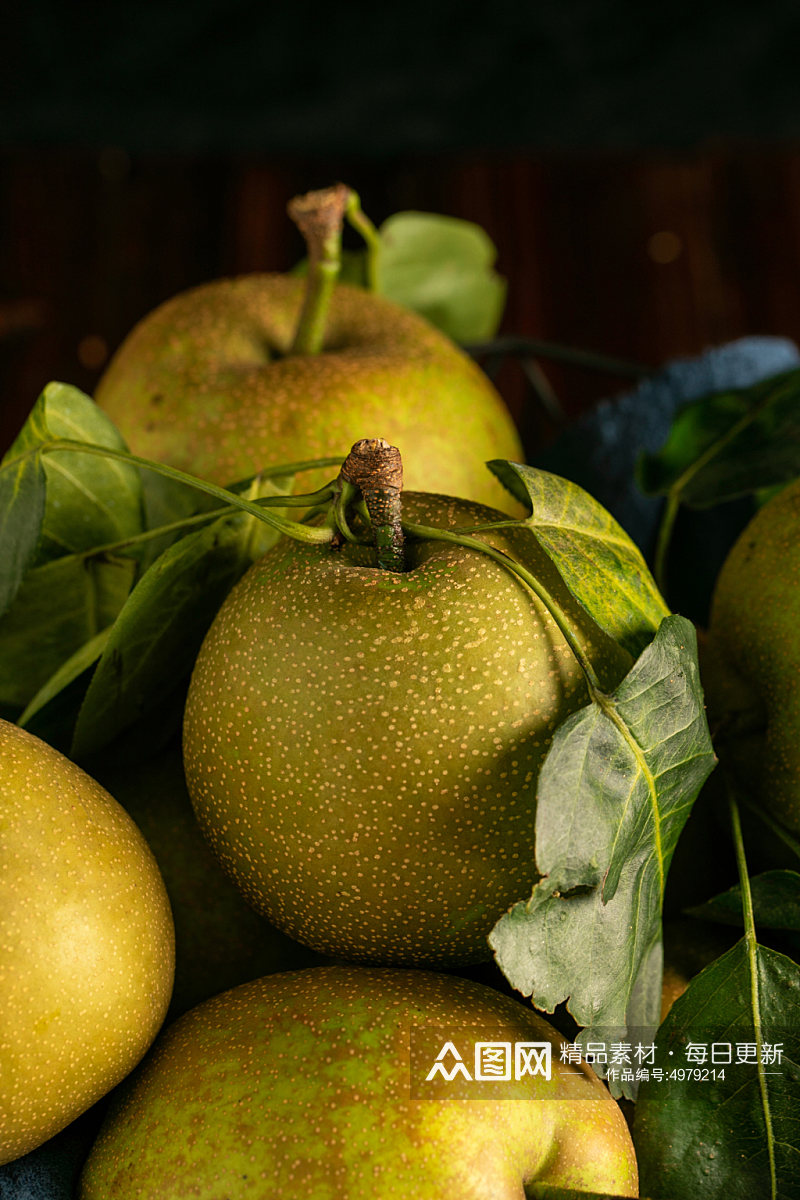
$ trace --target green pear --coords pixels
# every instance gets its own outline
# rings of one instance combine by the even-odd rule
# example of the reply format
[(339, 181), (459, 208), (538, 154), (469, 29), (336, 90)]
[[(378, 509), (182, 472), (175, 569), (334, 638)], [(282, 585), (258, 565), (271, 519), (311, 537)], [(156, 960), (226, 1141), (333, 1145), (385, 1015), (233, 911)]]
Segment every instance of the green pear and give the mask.
[[(305, 290), (304, 280), (278, 274), (254, 274), (206, 283), (170, 299), (141, 320), (118, 349), (97, 387), (95, 399), (114, 421), (134, 452), (223, 484), (252, 475), (265, 466), (347, 454), (354, 440), (374, 430), (397, 445), (409, 465), (406, 486), (420, 488), (433, 477), (444, 491), (503, 507), (510, 498), (483, 466), (492, 457), (523, 461), (523, 452), (513, 423), (498, 393), (471, 359), (423, 318), (383, 298), (351, 286), (339, 285), (333, 295), (321, 354), (290, 354)], [(331, 471), (301, 477), (304, 492), (324, 483)]]
[(14, 1160), (46, 1141), (116, 1085), (139, 1062), (164, 1020), (173, 981), (174, 937), (169, 902), (154, 859), (133, 821), (102, 787), (53, 748), (15, 726), (0, 720), (0, 1092), (0, 1164)]
[[(321, 952), (372, 963), (443, 966), (486, 960), (488, 933), (510, 904), (529, 894), (534, 884), (535, 780), (555, 730), (564, 717), (589, 701), (576, 658), (543, 603), (513, 573), (476, 549), (436, 540), (409, 540), (405, 572), (377, 570), (368, 550), (348, 543), (339, 552), (284, 540), (250, 569), (226, 600), (203, 643), (190, 684), (183, 727), (187, 784), (198, 819), (218, 857), (254, 907), (289, 935)], [(620, 681), (631, 659), (577, 604), (528, 529), (519, 526), (481, 534), (492, 545), (513, 554), (551, 592), (580, 633), (586, 653), (607, 687)], [(403, 493), (406, 520), (447, 529), (501, 519), (501, 513), (443, 496)]]
[(253, 911), (221, 868), (199, 830), (186, 788), (180, 746), (171, 746), (153, 757), (133, 764), (108, 766), (97, 771), (98, 777), (132, 817), (153, 851), (166, 887), (174, 919), (176, 955), (174, 988), (168, 1016), (178, 1015), (216, 993), (267, 974), (312, 965), (319, 961), (318, 957), (274, 928)]
[[(120, 1090), (83, 1172), (80, 1200), (241, 1200), (268, 1196), (330, 1200), (524, 1200), (524, 1185), (533, 1181), (630, 1197), (638, 1195), (636, 1162), (626, 1122), (605, 1088), (586, 1066), (566, 1067), (559, 1059), (560, 1036), (544, 1020), (517, 1001), (471, 981), (421, 971), (330, 966), (277, 975), (239, 987), (199, 1005), (166, 1030), (137, 1074)], [(481, 1082), (464, 1076), (426, 1078), (449, 1041), (472, 1077), (475, 1073), (475, 1045), (479, 1041), (508, 1043), (514, 1061), (518, 1042), (550, 1046), (551, 1075), (522, 1073), (521, 1080)], [(450, 1072), (456, 1059), (448, 1049), (442, 1064)]]
[(707, 644), (701, 663), (712, 725), (719, 728), (717, 743), (721, 762), (733, 768), (740, 792), (796, 836), (800, 835), (800, 481), (780, 492), (757, 512), (731, 549), (718, 578), (712, 600)]

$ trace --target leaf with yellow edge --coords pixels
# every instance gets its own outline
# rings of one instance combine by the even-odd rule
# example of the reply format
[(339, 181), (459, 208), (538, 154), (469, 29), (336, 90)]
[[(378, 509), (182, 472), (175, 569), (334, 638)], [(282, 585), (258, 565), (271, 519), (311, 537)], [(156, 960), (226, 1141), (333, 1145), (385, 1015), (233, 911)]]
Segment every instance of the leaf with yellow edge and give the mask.
[(487, 465), (501, 482), (531, 514), (521, 522), (530, 529), (554, 563), (568, 588), (595, 621), (635, 657), (645, 648), (669, 611), (637, 547), (607, 510), (578, 485), (566, 479), (530, 467), (495, 459)]

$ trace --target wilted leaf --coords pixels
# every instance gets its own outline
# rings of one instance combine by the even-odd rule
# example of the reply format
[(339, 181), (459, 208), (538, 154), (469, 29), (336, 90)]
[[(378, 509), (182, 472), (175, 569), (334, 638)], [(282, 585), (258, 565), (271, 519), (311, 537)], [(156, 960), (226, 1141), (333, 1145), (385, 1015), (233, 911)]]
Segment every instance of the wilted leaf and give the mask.
[(517, 904), (497, 923), (489, 939), (501, 969), (511, 984), (547, 1012), (566, 1000), (577, 1023), (590, 1028), (621, 1030), (640, 1012), (653, 985), (649, 968), (656, 959), (666, 874), (679, 835), (698, 792), (715, 761), (704, 713), (693, 625), (679, 616), (665, 618), (653, 640), (612, 695), (598, 699), (566, 720), (557, 730), (538, 780), (536, 832), (536, 871), (540, 877), (529, 900)]
[[(750, 879), (755, 925), (768, 928), (800, 931), (800, 873), (790, 870), (777, 869), (764, 872)], [(705, 903), (687, 910), (692, 916), (729, 925), (743, 925), (743, 920), (741, 887), (737, 885), (724, 893), (714, 897)]]
[(64, 663), (88, 641), (113, 622), (124, 603), (133, 583), (136, 565), (133, 559), (71, 555), (48, 562), (29, 571), (11, 607), (0, 620), (0, 703), (19, 709), (24, 707)]
[(705, 507), (786, 482), (800, 475), (800, 370), (792, 370), (746, 389), (708, 396), (683, 407), (676, 416), (667, 441), (658, 454), (644, 454), (638, 464), (638, 480), (647, 494), (667, 494), (692, 507)]
[(669, 611), (654, 582), (640, 552), (610, 514), (584, 490), (570, 481), (530, 467), (494, 459), (488, 466), (500, 481), (532, 513), (524, 521), (553, 561), (568, 588), (599, 626), (605, 630), (635, 656), (645, 648)]
[[(643, 1193), (655, 1197), (690, 1197), (694, 1200), (751, 1200), (755, 1197), (787, 1200), (800, 1192), (800, 967), (785, 956), (761, 946), (755, 946), (754, 973), (744, 938), (692, 980), (687, 991), (674, 1003), (656, 1038), (655, 1068), (664, 1072), (659, 1081), (651, 1068), (649, 1081), (641, 1085), (636, 1111), (634, 1133)], [(760, 1068), (754, 1055), (757, 1040), (767, 1049)], [(720, 1062), (730, 1046), (731, 1063)], [(700, 1047), (689, 1060), (687, 1046)]]

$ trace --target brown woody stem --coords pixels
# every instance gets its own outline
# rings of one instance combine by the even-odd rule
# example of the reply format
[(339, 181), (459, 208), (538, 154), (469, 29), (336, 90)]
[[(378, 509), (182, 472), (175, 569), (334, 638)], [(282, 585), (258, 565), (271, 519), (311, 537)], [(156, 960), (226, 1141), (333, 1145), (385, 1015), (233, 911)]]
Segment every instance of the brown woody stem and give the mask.
[(311, 192), (294, 198), (288, 205), (288, 213), (300, 230), (306, 242), (308, 254), (308, 268), (304, 300), (290, 351), (292, 355), (314, 355), (322, 351), (332, 293), (341, 269), (341, 247), (343, 223), (350, 196), (350, 189), (343, 184), (336, 184), (329, 188)]
[(377, 565), (379, 569), (400, 573), (404, 570), (404, 539), (401, 522), (402, 461), (399, 450), (383, 439), (362, 439), (353, 446), (341, 469), (340, 475), (343, 480), (358, 487), (363, 497), (370, 518), (377, 551)]

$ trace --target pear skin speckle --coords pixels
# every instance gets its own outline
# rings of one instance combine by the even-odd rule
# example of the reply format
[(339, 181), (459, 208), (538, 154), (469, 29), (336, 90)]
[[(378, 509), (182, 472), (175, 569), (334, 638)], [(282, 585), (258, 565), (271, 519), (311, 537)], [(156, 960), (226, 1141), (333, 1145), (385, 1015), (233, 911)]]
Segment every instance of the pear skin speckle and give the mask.
[(0, 1163), (12, 1161), (43, 1143), (109, 1091), (137, 1064), (159, 1030), (168, 1006), (174, 972), (174, 933), (167, 895), (153, 857), (134, 823), (104, 789), (65, 757), (18, 727), (0, 720)]
[[(266, 466), (345, 454), (360, 437), (384, 437), (401, 450), (408, 488), (439, 490), (505, 508), (514, 503), (484, 465), (494, 457), (523, 462), (523, 451), (515, 427), (498, 393), (469, 357), (421, 317), (383, 298), (343, 284), (335, 290), (321, 356), (287, 356), (301, 303), (305, 281), (277, 274), (256, 274), (211, 282), (177, 295), (144, 318), (124, 340), (97, 387), (95, 399), (117, 425), (133, 451), (223, 484), (250, 476)], [(332, 476), (330, 471), (300, 476), (301, 491), (313, 490)]]
[[(623, 1114), (588, 1067), (568, 1068), (559, 1062), (560, 1035), (528, 1007), (479, 983), (422, 971), (331, 966), (277, 975), (238, 987), (195, 1008), (163, 1033), (148, 1058), (120, 1091), (84, 1170), (79, 1200), (261, 1200), (266, 1196), (335, 1200), (443, 1200), (524, 1200), (523, 1183), (535, 1180), (629, 1197), (638, 1195), (635, 1156)], [(552, 1048), (552, 1079), (530, 1076), (518, 1083), (485, 1085), (480, 1099), (473, 1099), (469, 1083), (422, 1094), (418, 1090), (448, 1034), (460, 1042), (472, 1068), (475, 1055), (465, 1048), (485, 1035), (515, 1042), (550, 1042)]]
[[(222, 607), (200, 651), (190, 687), (183, 730), (187, 784), (200, 823), (219, 859), (252, 905), (278, 927), (317, 951), (363, 962), (439, 966), (486, 960), (488, 932), (510, 904), (529, 895), (534, 883), (535, 785), (542, 760), (561, 718), (589, 701), (580, 667), (540, 601), (511, 573), (476, 550), (437, 542), (410, 544), (410, 570), (397, 575), (357, 564), (358, 555), (285, 542), (252, 567)], [(513, 548), (582, 626), (594, 661), (622, 677), (628, 657), (587, 620), (527, 530), (486, 534), (498, 547)], [(442, 527), (471, 526), (498, 516), (490, 510), (441, 497), (403, 494), (406, 519)]]
[(157, 861), (169, 898), (175, 926), (176, 956), (175, 982), (167, 1018), (175, 1017), (209, 997), (245, 981), (273, 973), (317, 964), (317, 956), (265, 923), (247, 903), (217, 862), (197, 824), (185, 785), (180, 745), (173, 745), (141, 762), (105, 765), (98, 779), (129, 813), (145, 837)]

